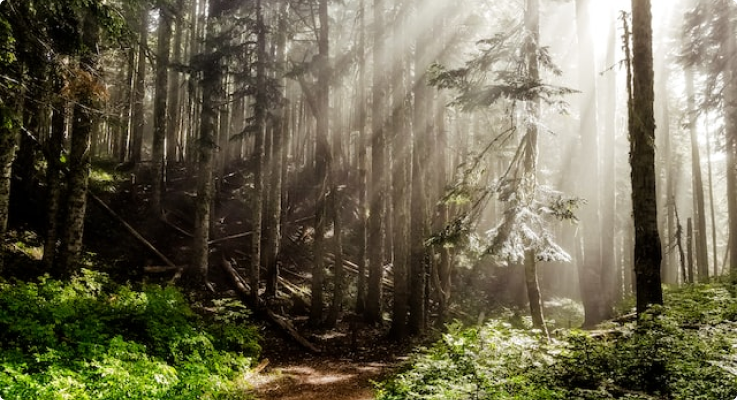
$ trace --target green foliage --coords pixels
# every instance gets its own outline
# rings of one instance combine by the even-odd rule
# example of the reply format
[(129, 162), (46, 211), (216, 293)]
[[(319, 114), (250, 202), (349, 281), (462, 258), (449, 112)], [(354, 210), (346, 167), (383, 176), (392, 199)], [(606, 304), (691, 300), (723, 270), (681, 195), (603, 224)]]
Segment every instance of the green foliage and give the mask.
[(731, 296), (727, 286), (703, 285), (666, 292), (666, 307), (656, 307), (636, 324), (620, 325), (605, 331), (590, 332), (566, 330), (550, 343), (542, 342), (538, 332), (514, 329), (510, 325), (495, 321), (479, 328), (463, 329), (453, 325), (440, 342), (418, 354), (401, 374), (379, 386), (380, 400), (419, 399), (555, 399), (593, 400), (608, 399), (715, 399), (733, 399), (737, 393), (737, 300)]
[(139, 291), (127, 285), (117, 285), (101, 274), (84, 270), (81, 275), (67, 283), (42, 277), (38, 282), (7, 284), (0, 285), (0, 394), (3, 398), (53, 399), (69, 398), (80, 399), (245, 399), (245, 389), (239, 380), (260, 352), (256, 330), (244, 322), (249, 313), (242, 308), (240, 320), (222, 320), (214, 324), (194, 314), (179, 291), (171, 287), (148, 286)]

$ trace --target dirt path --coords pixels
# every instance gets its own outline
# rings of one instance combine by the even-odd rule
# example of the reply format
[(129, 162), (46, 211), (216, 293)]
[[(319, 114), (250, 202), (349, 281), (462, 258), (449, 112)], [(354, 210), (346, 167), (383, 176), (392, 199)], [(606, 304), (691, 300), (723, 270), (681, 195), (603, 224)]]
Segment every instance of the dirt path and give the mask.
[(389, 374), (395, 365), (384, 362), (356, 361), (344, 359), (314, 358), (301, 361), (292, 360), (280, 365), (271, 365), (255, 380), (254, 385), (257, 397), (263, 400), (316, 400), (320, 399), (341, 400), (373, 400), (373, 381), (377, 381)]

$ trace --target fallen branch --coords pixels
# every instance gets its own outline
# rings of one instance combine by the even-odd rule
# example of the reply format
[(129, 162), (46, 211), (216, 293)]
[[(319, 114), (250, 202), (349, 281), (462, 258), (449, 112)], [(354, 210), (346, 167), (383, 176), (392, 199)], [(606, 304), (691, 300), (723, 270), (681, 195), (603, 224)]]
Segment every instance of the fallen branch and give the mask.
[(245, 237), (252, 235), (253, 232), (249, 231), (250, 232), (245, 232), (225, 237), (211, 240), (207, 244), (212, 245), (223, 242), (233, 239)]
[(272, 311), (270, 309), (266, 309), (267, 316), (275, 323), (283, 329), (287, 331), (298, 343), (309, 350), (315, 353), (320, 353), (321, 350), (298, 333), (294, 327), (289, 321), (282, 317), (276, 314)]
[(162, 216), (160, 220), (173, 229), (183, 235), (190, 238), (193, 238), (194, 236), (193, 234), (181, 228), (168, 220), (167, 213), (168, 215), (168, 211), (162, 212)]
[(144, 266), (143, 269), (144, 273), (154, 274), (158, 273), (162, 273), (171, 272), (177, 270), (178, 270), (183, 267), (181, 267), (173, 266), (175, 267), (169, 266)]
[(125, 227), (128, 232), (156, 255), (169, 267), (181, 270), (181, 268), (177, 266), (157, 249), (147, 240), (130, 225), (125, 221), (116, 213), (102, 200), (93, 193), (89, 192), (90, 197), (101, 207)]
[[(279, 316), (266, 307), (266, 314), (270, 320), (287, 332), (290, 336), (302, 346), (315, 353), (320, 353), (321, 350), (298, 333), (292, 324), (287, 320)], [(250, 287), (235, 269), (229, 261), (223, 259), (221, 265), (231, 278), (239, 291), (244, 297), (248, 297), (250, 292)]]

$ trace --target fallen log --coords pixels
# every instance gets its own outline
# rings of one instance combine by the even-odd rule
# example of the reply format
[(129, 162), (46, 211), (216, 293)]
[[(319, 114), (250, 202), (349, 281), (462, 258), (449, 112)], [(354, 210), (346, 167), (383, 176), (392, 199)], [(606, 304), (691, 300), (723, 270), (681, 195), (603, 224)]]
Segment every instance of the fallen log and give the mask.
[[(285, 331), (296, 341), (302, 346), (315, 353), (320, 353), (321, 350), (302, 336), (301, 336), (290, 322), (284, 318), (279, 316), (269, 309), (265, 308), (266, 314), (270, 320)], [(231, 264), (229, 261), (223, 259), (221, 265), (231, 278), (239, 291), (244, 297), (248, 297), (251, 290), (249, 286)]]
[(246, 237), (252, 235), (253, 232), (249, 231), (250, 232), (245, 232), (228, 236), (226, 237), (219, 238), (208, 241), (208, 245), (212, 245), (230, 240), (238, 238)]
[(287, 331), (296, 341), (304, 347), (315, 353), (320, 353), (321, 350), (298, 333), (294, 327), (289, 321), (282, 317), (276, 314), (272, 311), (270, 309), (266, 309), (267, 316), (275, 323), (283, 329)]
[(135, 238), (156, 255), (169, 267), (180, 270), (182, 269), (177, 266), (157, 249), (147, 240), (108, 206), (105, 202), (98, 197), (93, 192), (88, 192), (91, 198), (102, 208), (123, 225), (126, 230)]
[(166, 224), (168, 226), (183, 235), (190, 238), (193, 238), (194, 236), (193, 234), (181, 228), (173, 223), (169, 221), (167, 216), (169, 212), (168, 210), (163, 212), (161, 217), (160, 220)]
[(180, 269), (182, 267), (173, 266), (175, 267), (169, 266), (144, 266), (143, 269), (144, 273), (154, 274), (159, 273), (163, 273), (175, 271)]

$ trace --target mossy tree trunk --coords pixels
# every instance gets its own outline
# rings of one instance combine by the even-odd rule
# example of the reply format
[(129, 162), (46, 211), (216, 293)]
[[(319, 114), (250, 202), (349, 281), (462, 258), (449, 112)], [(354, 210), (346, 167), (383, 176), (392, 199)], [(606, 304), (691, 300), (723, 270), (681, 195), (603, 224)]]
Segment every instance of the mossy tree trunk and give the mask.
[(661, 269), (662, 252), (657, 220), (655, 157), (655, 125), (653, 105), (654, 97), (652, 39), (652, 17), (650, 0), (632, 0), (632, 91), (629, 104), (630, 154), (633, 214), (635, 238), (634, 260), (636, 299), (636, 309), (639, 315), (653, 305), (663, 304), (660, 267)]

